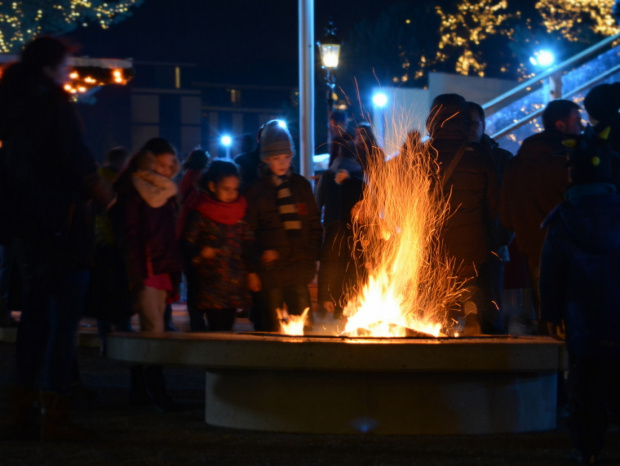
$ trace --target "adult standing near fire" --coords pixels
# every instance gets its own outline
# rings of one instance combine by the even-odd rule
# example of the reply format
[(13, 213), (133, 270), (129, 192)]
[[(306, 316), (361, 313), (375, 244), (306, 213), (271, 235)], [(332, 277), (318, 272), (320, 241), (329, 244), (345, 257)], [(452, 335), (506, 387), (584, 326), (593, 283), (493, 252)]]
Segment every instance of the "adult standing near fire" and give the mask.
[(94, 245), (94, 222), (87, 204), (93, 199), (102, 207), (108, 207), (114, 200), (112, 189), (100, 176), (93, 156), (83, 142), (80, 123), (75, 108), (63, 87), (68, 80), (70, 51), (64, 43), (51, 37), (39, 37), (25, 46), (20, 61), (6, 70), (0, 83), (0, 136), (3, 142), (6, 167), (6, 206), (13, 251), (23, 288), (21, 314), (16, 347), (16, 383), (11, 404), (14, 410), (11, 429), (13, 437), (26, 438), (36, 435), (31, 417), (33, 403), (40, 402), (42, 419), (39, 433), (42, 441), (88, 440), (92, 435), (73, 424), (69, 417), (69, 391), (72, 371), (76, 363), (77, 327), (83, 312)]
[(430, 138), (428, 142), (428, 149), (434, 153), (439, 164), (441, 181), (444, 191), (449, 197), (450, 214), (442, 234), (442, 239), (448, 256), (455, 260), (456, 274), (465, 284), (470, 293), (465, 298), (463, 305), (465, 313), (469, 313), (471, 308), (468, 303), (475, 304), (478, 318), (486, 312), (484, 308), (489, 302), (477, 285), (477, 274), (483, 264), (487, 261), (491, 248), (488, 237), (488, 219), (494, 218), (499, 194), (497, 175), (481, 154), (469, 141), (470, 119), (470, 111), (463, 96), (455, 94), (441, 94), (434, 99), (426, 124)]
[(563, 140), (580, 133), (583, 129), (579, 106), (572, 101), (564, 100), (554, 100), (547, 105), (542, 115), (544, 131), (529, 137), (524, 140), (516, 156), (510, 160), (507, 166), (501, 193), (499, 210), (501, 220), (504, 226), (515, 233), (515, 239), (518, 249), (527, 259), (528, 269), (536, 303), (537, 319), (540, 333), (546, 333), (546, 329), (540, 325), (540, 304), (539, 281), (540, 256), (546, 232), (541, 225), (553, 208), (563, 200), (568, 181), (565, 155), (557, 155), (564, 152), (565, 148), (562, 144)]
[[(497, 214), (494, 218), (488, 219), (488, 233), (490, 244), (489, 258), (479, 269), (479, 285), (490, 302), (484, 309), (488, 314), (480, 315), (481, 332), (491, 334), (506, 333), (506, 317), (503, 311), (502, 300), (504, 286), (504, 263), (510, 259), (508, 252), (508, 246), (513, 236), (512, 232), (503, 227)], [(514, 156), (509, 152), (499, 147), (498, 143), (486, 134), (485, 113), (483, 108), (475, 102), (467, 102), (470, 113), (470, 127), (469, 138), (471, 142), (476, 144), (486, 162), (495, 170), (500, 188), (507, 163)]]

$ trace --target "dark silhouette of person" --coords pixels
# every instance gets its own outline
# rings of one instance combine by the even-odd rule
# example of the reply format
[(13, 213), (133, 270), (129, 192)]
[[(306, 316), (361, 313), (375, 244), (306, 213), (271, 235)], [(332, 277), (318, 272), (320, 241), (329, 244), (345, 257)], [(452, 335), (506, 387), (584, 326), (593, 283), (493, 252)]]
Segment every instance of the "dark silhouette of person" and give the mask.
[[(506, 168), (500, 199), (500, 217), (503, 225), (508, 229), (515, 232), (515, 239), (518, 250), (526, 257), (536, 306), (538, 324), (540, 324), (539, 279), (540, 254), (546, 233), (546, 229), (540, 226), (555, 206), (562, 202), (568, 182), (567, 171), (565, 166), (566, 158), (565, 151), (562, 141), (581, 132), (583, 128), (581, 123), (580, 108), (574, 102), (566, 100), (554, 100), (549, 103), (543, 112), (542, 117), (544, 131), (531, 136), (525, 139), (515, 157), (510, 160)], [(539, 332), (546, 333), (545, 329), (539, 326)]]
[(426, 124), (430, 138), (427, 142), (427, 150), (432, 151), (438, 163), (443, 184), (443, 192), (449, 196), (449, 205), (450, 213), (442, 233), (442, 240), (447, 256), (454, 259), (456, 268), (455, 274), (464, 284), (469, 292), (461, 306), (466, 315), (457, 315), (458, 320), (462, 319), (471, 332), (476, 332), (470, 322), (476, 323), (472, 317), (467, 316), (474, 308), (467, 303), (475, 304), (477, 319), (488, 311), (484, 309), (488, 304), (488, 300), (484, 295), (478, 285), (477, 272), (488, 260), (491, 249), (488, 233), (489, 229), (489, 219), (494, 218), (499, 194), (497, 175), (485, 159), (479, 148), (469, 141), (470, 121), (471, 113), (464, 98), (456, 94), (441, 94), (434, 99)]
[(548, 229), (541, 256), (540, 279), (541, 315), (552, 337), (566, 340), (569, 362), (567, 385), (569, 416), (567, 423), (572, 442), (576, 449), (572, 459), (581, 464), (595, 464), (603, 445), (608, 421), (608, 407), (612, 408), (616, 415), (620, 414), (619, 390), (620, 384), (620, 289), (617, 285), (620, 281), (620, 198), (612, 177), (612, 159), (620, 155), (611, 151), (604, 131), (602, 137), (595, 135), (589, 126), (584, 134), (573, 139), (574, 148), (570, 153), (568, 163), (569, 185), (563, 202), (553, 210), (546, 221)]
[(16, 346), (16, 383), (12, 404), (14, 411), (12, 429), (15, 437), (28, 436), (32, 428), (29, 416), (32, 403), (40, 400), (42, 417), (40, 434), (43, 441), (88, 440), (92, 435), (73, 424), (70, 419), (68, 394), (76, 361), (76, 348), (78, 324), (83, 312), (89, 279), (94, 243), (94, 224), (88, 202), (92, 200), (105, 209), (114, 199), (111, 187), (97, 174), (97, 164), (82, 139), (81, 127), (73, 102), (62, 86), (68, 79), (70, 49), (59, 40), (49, 37), (40, 37), (27, 44), (21, 55), (21, 61), (6, 69), (0, 82), (0, 137), (3, 143), (6, 172), (6, 206), (11, 245), (23, 287), (21, 315)]

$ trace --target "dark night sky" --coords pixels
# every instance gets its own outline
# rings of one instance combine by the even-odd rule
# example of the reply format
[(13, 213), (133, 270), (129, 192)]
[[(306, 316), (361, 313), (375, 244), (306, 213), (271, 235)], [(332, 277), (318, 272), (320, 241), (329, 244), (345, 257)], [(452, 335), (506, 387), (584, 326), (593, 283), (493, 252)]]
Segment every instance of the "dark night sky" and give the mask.
[[(203, 80), (214, 82), (250, 83), (295, 85), (297, 81), (298, 13), (296, 0), (145, 0), (142, 6), (134, 10), (133, 16), (105, 30), (93, 25), (75, 31), (68, 36), (82, 46), (81, 54), (98, 57), (133, 58), (137, 61), (180, 62), (196, 63)], [(339, 28), (340, 35), (346, 39), (350, 27), (365, 16), (375, 15), (391, 4), (403, 0), (338, 0), (315, 0), (315, 36), (319, 39), (330, 16)]]

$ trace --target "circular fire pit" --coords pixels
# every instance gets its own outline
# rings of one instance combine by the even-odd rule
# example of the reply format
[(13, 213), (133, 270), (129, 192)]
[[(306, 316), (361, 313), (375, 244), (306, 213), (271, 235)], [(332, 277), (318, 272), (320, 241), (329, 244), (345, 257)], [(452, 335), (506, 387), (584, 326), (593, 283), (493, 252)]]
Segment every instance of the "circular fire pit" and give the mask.
[(268, 431), (313, 433), (349, 433), (370, 432), (378, 434), (473, 434), (532, 431), (553, 429), (556, 425), (556, 382), (563, 358), (563, 345), (547, 337), (501, 337), (433, 339), (398, 338), (372, 339), (305, 337), (259, 334), (205, 333), (201, 334), (155, 333), (111, 335), (108, 354), (111, 358), (138, 363), (205, 367), (206, 373), (206, 423), (217, 426)]

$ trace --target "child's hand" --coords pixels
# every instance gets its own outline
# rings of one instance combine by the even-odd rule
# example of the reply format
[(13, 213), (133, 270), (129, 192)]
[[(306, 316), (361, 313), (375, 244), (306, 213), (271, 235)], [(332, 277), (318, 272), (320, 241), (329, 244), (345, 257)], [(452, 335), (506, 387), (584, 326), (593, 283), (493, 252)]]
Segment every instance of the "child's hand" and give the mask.
[(323, 304), (323, 308), (329, 313), (333, 313), (335, 310), (335, 306), (333, 302), (331, 301), (324, 301)]
[(259, 275), (256, 273), (251, 273), (249, 274), (248, 275), (248, 286), (250, 290), (251, 291), (256, 293), (257, 292), (261, 291), (262, 287)]
[(340, 184), (347, 179), (350, 178), (350, 173), (346, 170), (343, 169), (339, 170), (335, 176), (335, 183)]
[(261, 259), (264, 265), (267, 265), (272, 263), (278, 260), (280, 256), (279, 257), (279, 253), (275, 250), (267, 250), (263, 252)]
[(207, 259), (212, 259), (216, 257), (219, 251), (220, 250), (213, 248), (209, 247), (205, 247), (201, 250), (200, 254), (202, 258)]

